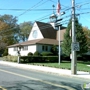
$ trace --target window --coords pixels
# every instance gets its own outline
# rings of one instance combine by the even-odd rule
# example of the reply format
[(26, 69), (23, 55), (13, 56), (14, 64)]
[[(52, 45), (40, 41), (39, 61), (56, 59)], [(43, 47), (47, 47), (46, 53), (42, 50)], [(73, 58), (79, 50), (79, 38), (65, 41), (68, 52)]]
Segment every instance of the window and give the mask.
[(18, 47), (14, 47), (14, 51), (18, 51)]
[(48, 46), (42, 46), (42, 50), (44, 51), (48, 51)]
[(28, 46), (24, 46), (23, 49), (24, 51), (28, 50)]
[(42, 50), (44, 51), (44, 46), (42, 46)]
[(48, 46), (47, 47), (46, 45), (45, 50), (48, 51)]

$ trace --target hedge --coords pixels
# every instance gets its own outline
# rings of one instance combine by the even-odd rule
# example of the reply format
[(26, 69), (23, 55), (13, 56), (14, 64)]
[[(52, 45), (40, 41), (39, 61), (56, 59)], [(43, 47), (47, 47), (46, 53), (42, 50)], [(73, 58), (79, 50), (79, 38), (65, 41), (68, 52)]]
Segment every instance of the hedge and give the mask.
[(20, 58), (20, 62), (23, 63), (29, 63), (36, 62), (34, 63), (47, 62), (58, 62), (58, 56), (21, 56)]

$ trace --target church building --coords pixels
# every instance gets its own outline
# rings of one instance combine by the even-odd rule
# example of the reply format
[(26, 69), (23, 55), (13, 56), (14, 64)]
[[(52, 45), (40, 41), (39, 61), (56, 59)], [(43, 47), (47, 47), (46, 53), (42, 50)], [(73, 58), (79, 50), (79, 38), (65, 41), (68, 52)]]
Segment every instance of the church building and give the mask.
[(50, 23), (46, 23), (37, 21), (35, 22), (30, 33), (27, 41), (12, 45), (8, 46), (8, 54), (11, 55), (16, 56), (18, 55), (18, 51), (20, 48), (20, 55), (23, 56), (27, 56), (29, 52), (32, 52), (33, 53), (37, 51), (40, 53), (45, 52), (50, 52), (52, 46), (55, 45), (58, 47), (59, 43), (59, 34), (60, 36), (60, 43), (63, 41), (64, 35), (66, 29), (65, 27), (61, 27), (59, 32), (58, 28), (56, 28), (55, 23), (56, 23), (54, 19), (56, 19), (56, 15), (54, 14), (52, 14), (50, 18), (50, 20), (51, 18)]

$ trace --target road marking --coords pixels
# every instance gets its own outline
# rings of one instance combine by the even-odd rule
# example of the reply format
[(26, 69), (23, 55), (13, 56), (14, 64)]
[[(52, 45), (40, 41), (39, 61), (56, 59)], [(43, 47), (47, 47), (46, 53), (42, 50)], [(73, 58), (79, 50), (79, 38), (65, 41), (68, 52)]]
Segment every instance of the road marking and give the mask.
[(8, 90), (4, 88), (0, 86), (0, 90)]
[[(77, 90), (73, 88), (68, 86), (61, 85), (52, 83), (53, 82), (50, 82), (39, 79), (27, 76), (16, 73), (8, 71), (1, 69), (0, 70), (0, 71), (14, 75), (18, 76), (29, 79), (41, 82), (47, 84), (55, 86), (60, 88), (64, 88), (68, 90)], [(5, 89), (4, 89), (2, 90), (7, 90)]]

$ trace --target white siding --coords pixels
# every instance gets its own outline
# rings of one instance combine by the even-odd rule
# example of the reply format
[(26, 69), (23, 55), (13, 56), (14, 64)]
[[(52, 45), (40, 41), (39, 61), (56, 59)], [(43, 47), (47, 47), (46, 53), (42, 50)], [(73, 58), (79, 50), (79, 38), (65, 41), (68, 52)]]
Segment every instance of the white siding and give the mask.
[[(30, 52), (34, 53), (36, 50), (36, 45), (30, 45), (29, 47), (28, 45), (28, 50), (25, 50), (21, 49), (20, 54), (22, 56), (28, 56), (26, 55)], [(10, 55), (17, 56), (18, 55), (17, 51), (14, 51), (14, 47), (8, 49), (8, 54)]]
[(8, 48), (8, 54), (13, 56), (17, 56), (18, 55), (16, 50), (15, 52), (13, 46), (12, 48)]
[[(40, 30), (37, 25), (36, 22), (33, 26), (33, 27), (30, 34), (28, 38), (28, 42), (30, 40), (40, 39), (44, 38), (41, 32), (40, 31)], [(36, 30), (37, 30), (37, 38), (34, 38), (33, 35), (33, 31)]]
[[(28, 46), (28, 50), (25, 50), (21, 49), (20, 54), (22, 56), (27, 56), (29, 52), (35, 53), (37, 50), (39, 53), (46, 52), (50, 52), (52, 46), (51, 45), (41, 45), (37, 44), (39, 45), (32, 45)], [(8, 49), (8, 53), (11, 55), (16, 56), (18, 55), (17, 51), (14, 51), (14, 47)], [(44, 46), (44, 50), (43, 51), (43, 46)], [(47, 50), (45, 49), (47, 46)]]
[(37, 45), (37, 50), (40, 54), (42, 51), (42, 45)]
[(50, 23), (54, 29), (55, 29), (55, 23)]
[(28, 45), (28, 50), (25, 51), (21, 50), (20, 54), (21, 52), (21, 56), (28, 56), (26, 55), (30, 52), (34, 53), (36, 50), (36, 45), (30, 45), (29, 47)]

